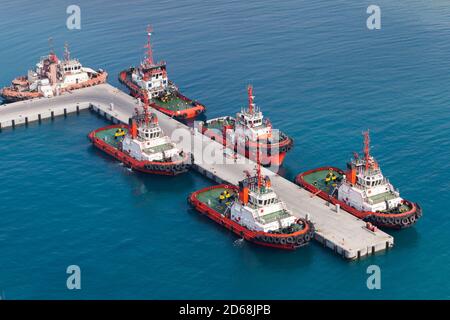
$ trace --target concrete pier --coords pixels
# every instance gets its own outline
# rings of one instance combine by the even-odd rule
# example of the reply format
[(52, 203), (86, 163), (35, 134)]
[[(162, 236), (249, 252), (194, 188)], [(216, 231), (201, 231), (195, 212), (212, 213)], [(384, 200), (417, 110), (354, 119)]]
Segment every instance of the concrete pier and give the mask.
[[(317, 230), (315, 240), (347, 259), (353, 260), (385, 250), (393, 246), (394, 242), (393, 237), (381, 231), (372, 232), (365, 227), (365, 223), (359, 219), (317, 197), (311, 197), (311, 194), (293, 183), (273, 172), (263, 168), (263, 174), (270, 176), (274, 190), (296, 216), (303, 217), (307, 215), (315, 225)], [(137, 100), (109, 84), (103, 84), (98, 86), (76, 90), (71, 93), (51, 98), (42, 98), (0, 106), (0, 129), (65, 115), (89, 108), (100, 114), (110, 121), (127, 123), (139, 104)], [(243, 170), (252, 171), (256, 164), (248, 160), (244, 163), (216, 163), (210, 164), (202, 162), (204, 147), (187, 150), (184, 143), (184, 150), (194, 153), (195, 166), (198, 171), (214, 181), (235, 184), (244, 177)], [(158, 115), (160, 126), (169, 137), (178, 129), (190, 130), (192, 145), (203, 146), (208, 145), (208, 152), (216, 152), (223, 155), (223, 146), (209, 139), (179, 122), (155, 110), (151, 110)]]

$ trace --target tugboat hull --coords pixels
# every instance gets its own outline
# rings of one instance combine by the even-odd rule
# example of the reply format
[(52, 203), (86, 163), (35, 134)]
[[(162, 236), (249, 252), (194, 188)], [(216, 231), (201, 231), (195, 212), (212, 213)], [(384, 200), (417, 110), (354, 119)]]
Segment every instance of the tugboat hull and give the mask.
[(215, 129), (210, 129), (202, 125), (201, 130), (202, 133), (211, 139), (216, 141), (229, 148), (254, 161), (257, 161), (258, 157), (257, 150), (260, 150), (259, 160), (263, 166), (281, 166), (285, 158), (287, 152), (293, 148), (294, 144), (293, 139), (285, 135), (282, 136), (279, 142), (270, 144), (262, 142), (257, 143), (257, 142), (248, 141), (245, 145), (245, 151), (243, 147), (238, 147), (235, 143), (229, 142), (222, 133), (223, 131)]
[[(20, 91), (16, 90), (12, 87), (6, 87), (0, 90), (0, 95), (7, 103), (21, 101), (44, 97), (43, 93), (36, 91), (30, 91), (26, 90)], [(87, 81), (81, 82), (76, 84), (72, 84), (65, 87), (60, 90), (60, 93), (62, 93), (79, 89), (93, 86), (105, 83), (107, 79), (107, 72), (103, 71), (98, 73)], [(13, 80), (13, 83), (19, 79), (25, 78), (24, 77), (20, 77)]]
[(27, 100), (35, 98), (39, 98), (44, 96), (41, 93), (37, 92), (28, 92), (30, 91), (21, 92), (15, 91), (10, 88), (5, 88), (0, 90), (0, 95), (2, 98), (6, 103), (10, 103)]
[(289, 250), (293, 250), (305, 245), (314, 237), (314, 226), (309, 222), (303, 219), (299, 219), (298, 222), (303, 224), (304, 228), (298, 231), (290, 233), (271, 233), (259, 231), (252, 231), (232, 220), (207, 203), (205, 199), (202, 199), (202, 194), (213, 191), (219, 193), (223, 190), (227, 190), (230, 192), (237, 193), (238, 187), (223, 184), (205, 188), (190, 194), (188, 201), (191, 206), (217, 223), (230, 230), (240, 237), (259, 245), (280, 249)]
[(312, 196), (317, 196), (335, 205), (339, 204), (342, 209), (359, 218), (371, 223), (376, 226), (394, 229), (400, 229), (407, 228), (415, 224), (422, 215), (422, 208), (416, 203), (404, 200), (403, 206), (408, 209), (402, 212), (379, 212), (361, 211), (337, 199), (333, 192), (333, 186), (331, 185), (326, 186), (324, 179), (327, 173), (331, 170), (337, 177), (341, 177), (345, 175), (344, 171), (335, 167), (323, 167), (311, 170), (298, 174), (294, 182), (313, 194)]
[(89, 133), (88, 138), (90, 139), (94, 146), (110, 155), (131, 169), (145, 173), (152, 174), (174, 176), (188, 171), (192, 164), (191, 154), (185, 153), (183, 158), (179, 160), (162, 162), (158, 161), (140, 161), (133, 158), (126, 153), (122, 152), (115, 144), (112, 140), (108, 142), (98, 137), (98, 133), (107, 130), (122, 129), (128, 131), (128, 126), (121, 124), (113, 125), (98, 129)]
[[(181, 94), (177, 91), (175, 99), (182, 105), (186, 107), (182, 109), (173, 108), (169, 103), (163, 103), (162, 101), (154, 100), (150, 101), (150, 106), (163, 113), (171, 117), (175, 118), (179, 120), (190, 120), (194, 119), (206, 110), (205, 106), (199, 103), (193, 101)], [(119, 77), (119, 81), (123, 84), (129, 89), (132, 96), (142, 100), (141, 88), (131, 81), (131, 74), (133, 69), (128, 69), (120, 72)]]

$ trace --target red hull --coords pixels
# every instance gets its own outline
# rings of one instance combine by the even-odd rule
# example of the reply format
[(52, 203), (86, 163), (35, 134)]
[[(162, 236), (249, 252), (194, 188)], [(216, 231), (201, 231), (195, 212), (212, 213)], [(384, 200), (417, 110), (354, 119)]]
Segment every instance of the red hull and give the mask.
[[(282, 141), (278, 143), (274, 143), (270, 145), (263, 143), (258, 143), (251, 141), (247, 142), (245, 146), (245, 150), (241, 150), (244, 148), (239, 148), (234, 144), (228, 144), (228, 143), (222, 134), (219, 134), (213, 130), (210, 130), (204, 127), (203, 126), (201, 130), (204, 135), (216, 141), (227, 147), (234, 149), (235, 152), (239, 152), (240, 154), (253, 161), (257, 161), (257, 156), (256, 149), (261, 151), (260, 157), (260, 161), (263, 166), (281, 166), (285, 158), (286, 154), (293, 146), (293, 140), (288, 137)], [(273, 152), (274, 149), (277, 152)]]
[[(194, 119), (206, 110), (205, 106), (197, 103), (191, 108), (185, 110), (175, 111), (167, 109), (151, 101), (150, 106), (159, 111), (171, 117), (181, 120), (190, 120)], [(135, 97), (142, 100), (141, 88), (139, 87), (130, 80), (129, 75), (130, 70), (126, 70), (119, 73), (119, 81), (125, 85), (130, 91), (130, 94)], [(177, 93), (179, 98), (185, 101), (192, 101), (180, 93)]]
[(316, 195), (325, 200), (335, 205), (339, 204), (342, 209), (359, 218), (372, 223), (377, 226), (395, 229), (403, 229), (412, 226), (422, 215), (422, 208), (416, 203), (404, 200), (411, 208), (409, 211), (401, 213), (387, 213), (363, 211), (358, 210), (352, 207), (323, 191), (305, 181), (303, 176), (305, 176), (318, 171), (327, 171), (331, 169), (343, 175), (345, 174), (343, 170), (335, 167), (322, 167), (307, 171), (296, 176), (295, 182), (314, 195)]
[[(7, 87), (0, 90), (0, 94), (3, 99), (8, 102), (14, 102), (27, 100), (37, 98), (42, 98), (43, 94), (39, 92), (33, 91), (17, 91), (10, 87)], [(79, 89), (93, 86), (105, 83), (107, 79), (107, 72), (103, 71), (103, 72), (99, 73), (94, 77), (84, 82), (76, 84), (69, 85), (68, 87), (61, 89), (60, 93), (68, 92)]]
[(306, 220), (300, 219), (305, 225), (305, 228), (294, 233), (288, 234), (273, 234), (259, 231), (259, 232), (252, 231), (232, 220), (224, 216), (215, 210), (209, 207), (197, 199), (197, 195), (202, 192), (216, 188), (227, 188), (237, 190), (237, 187), (229, 185), (217, 185), (215, 186), (205, 188), (192, 193), (188, 198), (188, 202), (198, 211), (203, 214), (204, 214), (217, 223), (230, 230), (240, 237), (244, 238), (246, 240), (263, 246), (287, 250), (293, 250), (307, 244), (314, 236), (314, 226)]
[(112, 125), (95, 130), (89, 133), (88, 138), (90, 139), (94, 146), (105, 152), (121, 162), (126, 166), (134, 170), (150, 174), (174, 176), (187, 171), (191, 167), (192, 163), (190, 154), (185, 154), (185, 158), (179, 161), (167, 162), (138, 161), (120, 150), (108, 144), (104, 141), (96, 137), (95, 134), (100, 131), (115, 128), (123, 128), (128, 129), (128, 126), (121, 124), (116, 125)]

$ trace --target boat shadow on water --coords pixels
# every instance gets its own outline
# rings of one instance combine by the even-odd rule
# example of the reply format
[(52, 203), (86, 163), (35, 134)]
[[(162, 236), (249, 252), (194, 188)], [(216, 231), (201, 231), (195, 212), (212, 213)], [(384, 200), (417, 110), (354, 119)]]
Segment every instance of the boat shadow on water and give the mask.
[[(407, 249), (417, 247), (417, 246), (421, 239), (421, 235), (417, 229), (417, 225), (404, 229), (386, 229), (380, 228), (389, 234), (394, 237), (394, 250)], [(420, 220), (418, 223), (420, 224)]]
[[(139, 171), (133, 170), (103, 151), (90, 144), (88, 148), (88, 153), (93, 155), (93, 157), (102, 159), (107, 164), (117, 168), (117, 174), (129, 173), (126, 175), (132, 176), (134, 180), (141, 186), (145, 186), (147, 190), (156, 189), (162, 193), (169, 193), (174, 191), (174, 186), (175, 182), (178, 190), (189, 190), (193, 183), (193, 177), (191, 173), (192, 169), (178, 175), (173, 176), (169, 175), (148, 174)], [(98, 167), (102, 167), (100, 163)]]
[(189, 206), (187, 209), (187, 213), (197, 222), (206, 228), (210, 228), (212, 232), (218, 232), (224, 241), (228, 242), (229, 246), (233, 246), (234, 250), (240, 255), (242, 255), (242, 260), (251, 263), (263, 264), (267, 268), (277, 271), (284, 270), (297, 270), (310, 265), (313, 261), (314, 251), (318, 248), (314, 248), (315, 244), (311, 242), (295, 250), (284, 250), (262, 246), (250, 242), (240, 238), (232, 232), (203, 215), (198, 213), (195, 209)]

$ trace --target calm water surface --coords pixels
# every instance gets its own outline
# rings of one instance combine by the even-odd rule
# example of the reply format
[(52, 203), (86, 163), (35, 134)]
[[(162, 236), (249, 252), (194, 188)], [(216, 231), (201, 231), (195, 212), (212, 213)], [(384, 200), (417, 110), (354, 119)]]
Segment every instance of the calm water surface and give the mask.
[[(65, 41), (70, 42), (72, 53), (86, 65), (109, 70), (111, 84), (118, 86), (117, 75), (121, 69), (137, 63), (143, 57), (144, 29), (149, 22), (154, 26), (154, 56), (168, 62), (169, 75), (187, 95), (208, 105), (208, 117), (234, 114), (246, 101), (246, 85), (253, 82), (256, 101), (275, 126), (294, 137), (297, 145), (287, 157), (282, 172), (289, 180), (303, 170), (323, 165), (343, 166), (354, 151), (362, 148), (361, 130), (371, 128), (373, 151), (386, 174), (405, 197), (420, 202), (425, 216), (414, 228), (393, 233), (396, 243), (394, 250), (357, 262), (347, 262), (315, 243), (295, 252), (279, 252), (236, 241), (234, 236), (188, 208), (186, 198), (191, 191), (210, 185), (210, 181), (195, 173), (173, 178), (147, 176), (131, 172), (92, 147), (86, 136), (89, 131), (104, 125), (105, 121), (88, 112), (2, 132), (0, 136), (0, 253), (0, 290), (7, 299), (170, 298), (252, 298), (287, 299), (366, 298), (371, 299), (450, 298), (450, 238), (448, 217), (450, 156), (450, 10), (447, 1), (377, 1), (382, 10), (382, 30), (370, 32), (365, 26), (367, 1), (273, 1), (128, 1), (120, 3), (80, 0), (83, 27), (79, 32), (65, 29), (66, 8), (72, 1), (18, 1), (3, 3), (0, 15), (0, 85), (7, 85), (12, 78), (23, 73), (48, 51), (47, 38), (53, 37), (55, 47), (60, 55)], [(67, 291), (65, 268), (72, 264), (80, 265), (82, 272), (82, 291)], [(380, 265), (382, 272), (382, 291), (369, 291), (366, 286), (366, 267), (372, 264)]]

